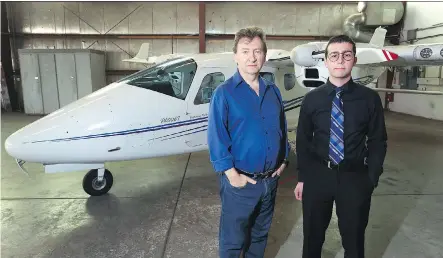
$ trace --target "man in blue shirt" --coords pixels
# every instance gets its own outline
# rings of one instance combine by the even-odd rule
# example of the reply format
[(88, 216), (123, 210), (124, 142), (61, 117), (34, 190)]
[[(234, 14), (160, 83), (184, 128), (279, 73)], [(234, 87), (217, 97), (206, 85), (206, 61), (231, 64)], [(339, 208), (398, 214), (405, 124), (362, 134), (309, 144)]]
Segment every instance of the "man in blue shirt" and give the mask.
[(287, 165), (287, 159), (290, 149), (287, 137), (287, 128), (281, 94), (277, 86), (261, 77), (259, 73), (266, 59), (267, 49), (263, 31), (259, 28), (254, 27), (240, 30), (236, 35), (234, 45), (234, 57), (238, 67), (238, 71), (215, 90), (210, 103), (208, 130), (208, 140), (210, 159), (216, 172), (220, 178), (221, 212), (219, 238), (219, 249), (220, 257), (239, 257), (242, 251), (246, 257), (263, 257), (267, 242), (268, 234), (272, 220), (279, 176)]

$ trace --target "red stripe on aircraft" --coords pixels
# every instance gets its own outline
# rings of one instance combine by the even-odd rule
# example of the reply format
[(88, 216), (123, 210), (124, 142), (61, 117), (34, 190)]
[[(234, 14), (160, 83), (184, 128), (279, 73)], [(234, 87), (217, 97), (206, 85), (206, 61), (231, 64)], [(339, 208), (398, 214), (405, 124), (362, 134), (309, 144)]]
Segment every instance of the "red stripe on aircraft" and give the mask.
[(386, 52), (387, 51), (382, 49), (382, 51), (386, 59), (386, 60), (390, 61), (391, 60), (388, 56)]
[(389, 51), (385, 51), (388, 52), (392, 60), (394, 60), (398, 59), (399, 56), (395, 53)]

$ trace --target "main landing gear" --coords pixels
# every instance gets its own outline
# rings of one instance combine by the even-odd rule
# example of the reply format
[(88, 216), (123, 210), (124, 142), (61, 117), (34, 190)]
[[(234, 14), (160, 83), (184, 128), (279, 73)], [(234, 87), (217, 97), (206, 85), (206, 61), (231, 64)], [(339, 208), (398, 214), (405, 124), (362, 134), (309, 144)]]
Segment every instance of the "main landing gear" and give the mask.
[(92, 169), (84, 176), (83, 181), (83, 188), (85, 192), (92, 196), (100, 196), (106, 194), (111, 188), (113, 184), (113, 177), (111, 173), (108, 169), (102, 168), (98, 168), (100, 169)]

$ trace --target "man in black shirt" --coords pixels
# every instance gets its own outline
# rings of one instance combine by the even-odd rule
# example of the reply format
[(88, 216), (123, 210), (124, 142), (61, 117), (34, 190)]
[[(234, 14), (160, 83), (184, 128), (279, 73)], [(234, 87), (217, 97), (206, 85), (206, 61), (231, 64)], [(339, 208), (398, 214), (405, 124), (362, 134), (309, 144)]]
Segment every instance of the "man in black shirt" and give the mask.
[(342, 35), (331, 38), (326, 47), (325, 56), (325, 63), (330, 74), (327, 83), (309, 92), (305, 97), (300, 110), (296, 141), (299, 172), (299, 181), (294, 192), (297, 199), (302, 200), (303, 216), (303, 232), (304, 236), (303, 253), (304, 258), (320, 258), (326, 231), (329, 225), (332, 213), (333, 204), (335, 200), (339, 228), (346, 257), (359, 258), (364, 256), (364, 242), (373, 191), (378, 184), (379, 177), (382, 173), (387, 147), (387, 137), (382, 104), (378, 93), (362, 85), (352, 82), (351, 71), (357, 60), (355, 56), (356, 50), (355, 44), (349, 37)]

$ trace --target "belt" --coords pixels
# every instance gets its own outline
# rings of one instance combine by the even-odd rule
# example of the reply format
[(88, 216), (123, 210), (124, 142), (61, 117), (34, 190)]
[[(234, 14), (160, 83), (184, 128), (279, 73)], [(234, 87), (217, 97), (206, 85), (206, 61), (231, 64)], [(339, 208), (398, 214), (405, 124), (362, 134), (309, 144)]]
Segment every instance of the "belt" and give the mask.
[(239, 174), (243, 174), (253, 179), (265, 179), (271, 176), (277, 169), (273, 169), (265, 171), (261, 173), (249, 173), (237, 168), (236, 169)]
[(331, 160), (327, 159), (321, 159), (321, 163), (324, 165), (326, 165), (329, 169), (334, 170), (341, 168), (352, 170), (353, 169), (362, 169), (362, 168), (367, 166), (367, 159), (366, 156), (363, 160), (359, 161), (349, 161), (345, 160), (341, 162), (338, 164), (334, 164)]

